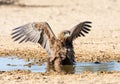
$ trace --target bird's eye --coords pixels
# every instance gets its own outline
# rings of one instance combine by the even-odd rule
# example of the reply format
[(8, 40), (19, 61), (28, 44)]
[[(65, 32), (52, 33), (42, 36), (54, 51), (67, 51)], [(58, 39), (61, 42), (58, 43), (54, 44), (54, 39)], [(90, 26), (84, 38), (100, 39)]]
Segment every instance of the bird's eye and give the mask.
[(66, 33), (67, 32), (64, 32), (64, 36)]

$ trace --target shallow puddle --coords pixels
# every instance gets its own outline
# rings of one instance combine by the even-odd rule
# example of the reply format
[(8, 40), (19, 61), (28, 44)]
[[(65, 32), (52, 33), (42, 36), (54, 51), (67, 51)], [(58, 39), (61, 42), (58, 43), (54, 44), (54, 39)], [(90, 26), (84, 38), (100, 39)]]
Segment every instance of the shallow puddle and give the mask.
[[(46, 72), (46, 67), (44, 63), (39, 65), (40, 64), (36, 64), (35, 65), (34, 60), (25, 61), (24, 59), (20, 59), (16, 57), (12, 56), (8, 57), (0, 57), (0, 71), (4, 71), (19, 70), (17, 69), (22, 70), (30, 70), (32, 72)], [(101, 71), (120, 71), (120, 63), (116, 62), (117, 61), (113, 61), (111, 62), (106, 62), (96, 63), (98, 64), (91, 62), (78, 62), (74, 64), (76, 65), (72, 66), (67, 66), (67, 65), (63, 67), (64, 71), (71, 73), (78, 74), (84, 71), (90, 71), (94, 72)]]

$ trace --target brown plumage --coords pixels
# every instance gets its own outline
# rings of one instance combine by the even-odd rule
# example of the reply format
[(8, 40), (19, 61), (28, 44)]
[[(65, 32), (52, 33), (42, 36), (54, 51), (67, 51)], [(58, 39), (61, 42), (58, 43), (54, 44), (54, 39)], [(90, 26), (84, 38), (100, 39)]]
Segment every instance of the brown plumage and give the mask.
[(84, 21), (86, 22), (82, 22), (77, 25), (70, 30), (66, 30), (62, 32), (58, 35), (58, 39), (55, 35), (47, 22), (39, 22), (29, 23), (27, 24), (14, 29), (13, 30), (12, 35), (11, 33), (13, 40), (14, 38), (14, 42), (15, 41), (19, 40), (19, 43), (30, 41), (36, 43), (38, 43), (45, 49), (49, 56), (48, 55), (48, 59), (47, 64), (49, 65), (51, 64), (55, 66), (53, 67), (59, 67), (60, 65), (64, 65), (68, 64), (70, 65), (74, 64), (75, 60), (74, 59), (74, 53), (73, 44), (72, 44), (74, 39), (76, 39), (76, 38), (81, 36), (85, 36), (84, 33), (87, 33), (91, 30), (88, 28), (91, 28), (91, 22), (89, 21)]

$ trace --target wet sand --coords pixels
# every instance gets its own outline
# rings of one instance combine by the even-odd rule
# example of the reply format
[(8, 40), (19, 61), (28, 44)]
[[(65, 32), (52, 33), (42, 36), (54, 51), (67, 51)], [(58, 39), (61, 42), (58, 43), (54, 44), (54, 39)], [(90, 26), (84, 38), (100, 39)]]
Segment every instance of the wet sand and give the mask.
[[(118, 0), (92, 0), (94, 1), (88, 0), (84, 1), (80, 0), (59, 0), (61, 1), (55, 0), (20, 0), (19, 4), (18, 2), (14, 5), (1, 5), (0, 8), (0, 56), (14, 56), (12, 55), (18, 56), (22, 58), (30, 59), (31, 58), (40, 60), (42, 62), (47, 58), (47, 54), (45, 52), (40, 46), (39, 44), (34, 44), (29, 42), (27, 43), (18, 44), (18, 43), (12, 40), (10, 35), (13, 28), (23, 25), (30, 22), (34, 22), (46, 21), (49, 23), (53, 30), (56, 35), (61, 31), (65, 29), (69, 29), (80, 22), (88, 20), (93, 22), (92, 26), (93, 26), (90, 32), (85, 38), (83, 37), (79, 38), (74, 41), (74, 47), (75, 51), (76, 61), (90, 62), (101, 61), (120, 61), (120, 24), (119, 25), (120, 17), (119, 19), (120, 11), (120, 1)], [(48, 74), (35, 73), (31, 73), (28, 71), (11, 71), (9, 72), (0, 72), (0, 83), (7, 84), (13, 83), (14, 84), (18, 83), (24, 84), (43, 83), (47, 83), (52, 84), (50, 83), (64, 84), (68, 83), (72, 84), (77, 83), (75, 84), (84, 83), (92, 83), (99, 84), (97, 83), (103, 84), (108, 83), (119, 84), (120, 80), (119, 81), (120, 73), (118, 72), (96, 73), (86, 72), (79, 75), (66, 75), (54, 73)], [(68, 78), (68, 80), (65, 79)]]
[(79, 83), (87, 84), (91, 84), (89, 83), (96, 84), (109, 84), (107, 83), (115, 84), (119, 84), (120, 80), (119, 81), (120, 76), (120, 73), (118, 72), (101, 72), (95, 73), (87, 72), (83, 72), (83, 73), (78, 75), (64, 74), (53, 73), (48, 75), (48, 74), (35, 73), (31, 73), (28, 71), (21, 71), (17, 70), (19, 71), (2, 72), (0, 72), (0, 83), (5, 84), (12, 84), (10, 83), (15, 84), (40, 84), (40, 83), (44, 84), (48, 83), (49, 84), (69, 84), (67, 83), (72, 84), (81, 84)]

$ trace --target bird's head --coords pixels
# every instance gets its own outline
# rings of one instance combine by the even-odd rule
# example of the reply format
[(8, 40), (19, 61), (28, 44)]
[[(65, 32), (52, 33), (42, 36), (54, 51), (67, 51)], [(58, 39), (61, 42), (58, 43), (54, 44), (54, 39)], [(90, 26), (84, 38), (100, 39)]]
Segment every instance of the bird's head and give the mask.
[(66, 31), (62, 31), (58, 36), (58, 39), (64, 40), (68, 38), (69, 36), (70, 38), (70, 31), (68, 30), (64, 30)]

